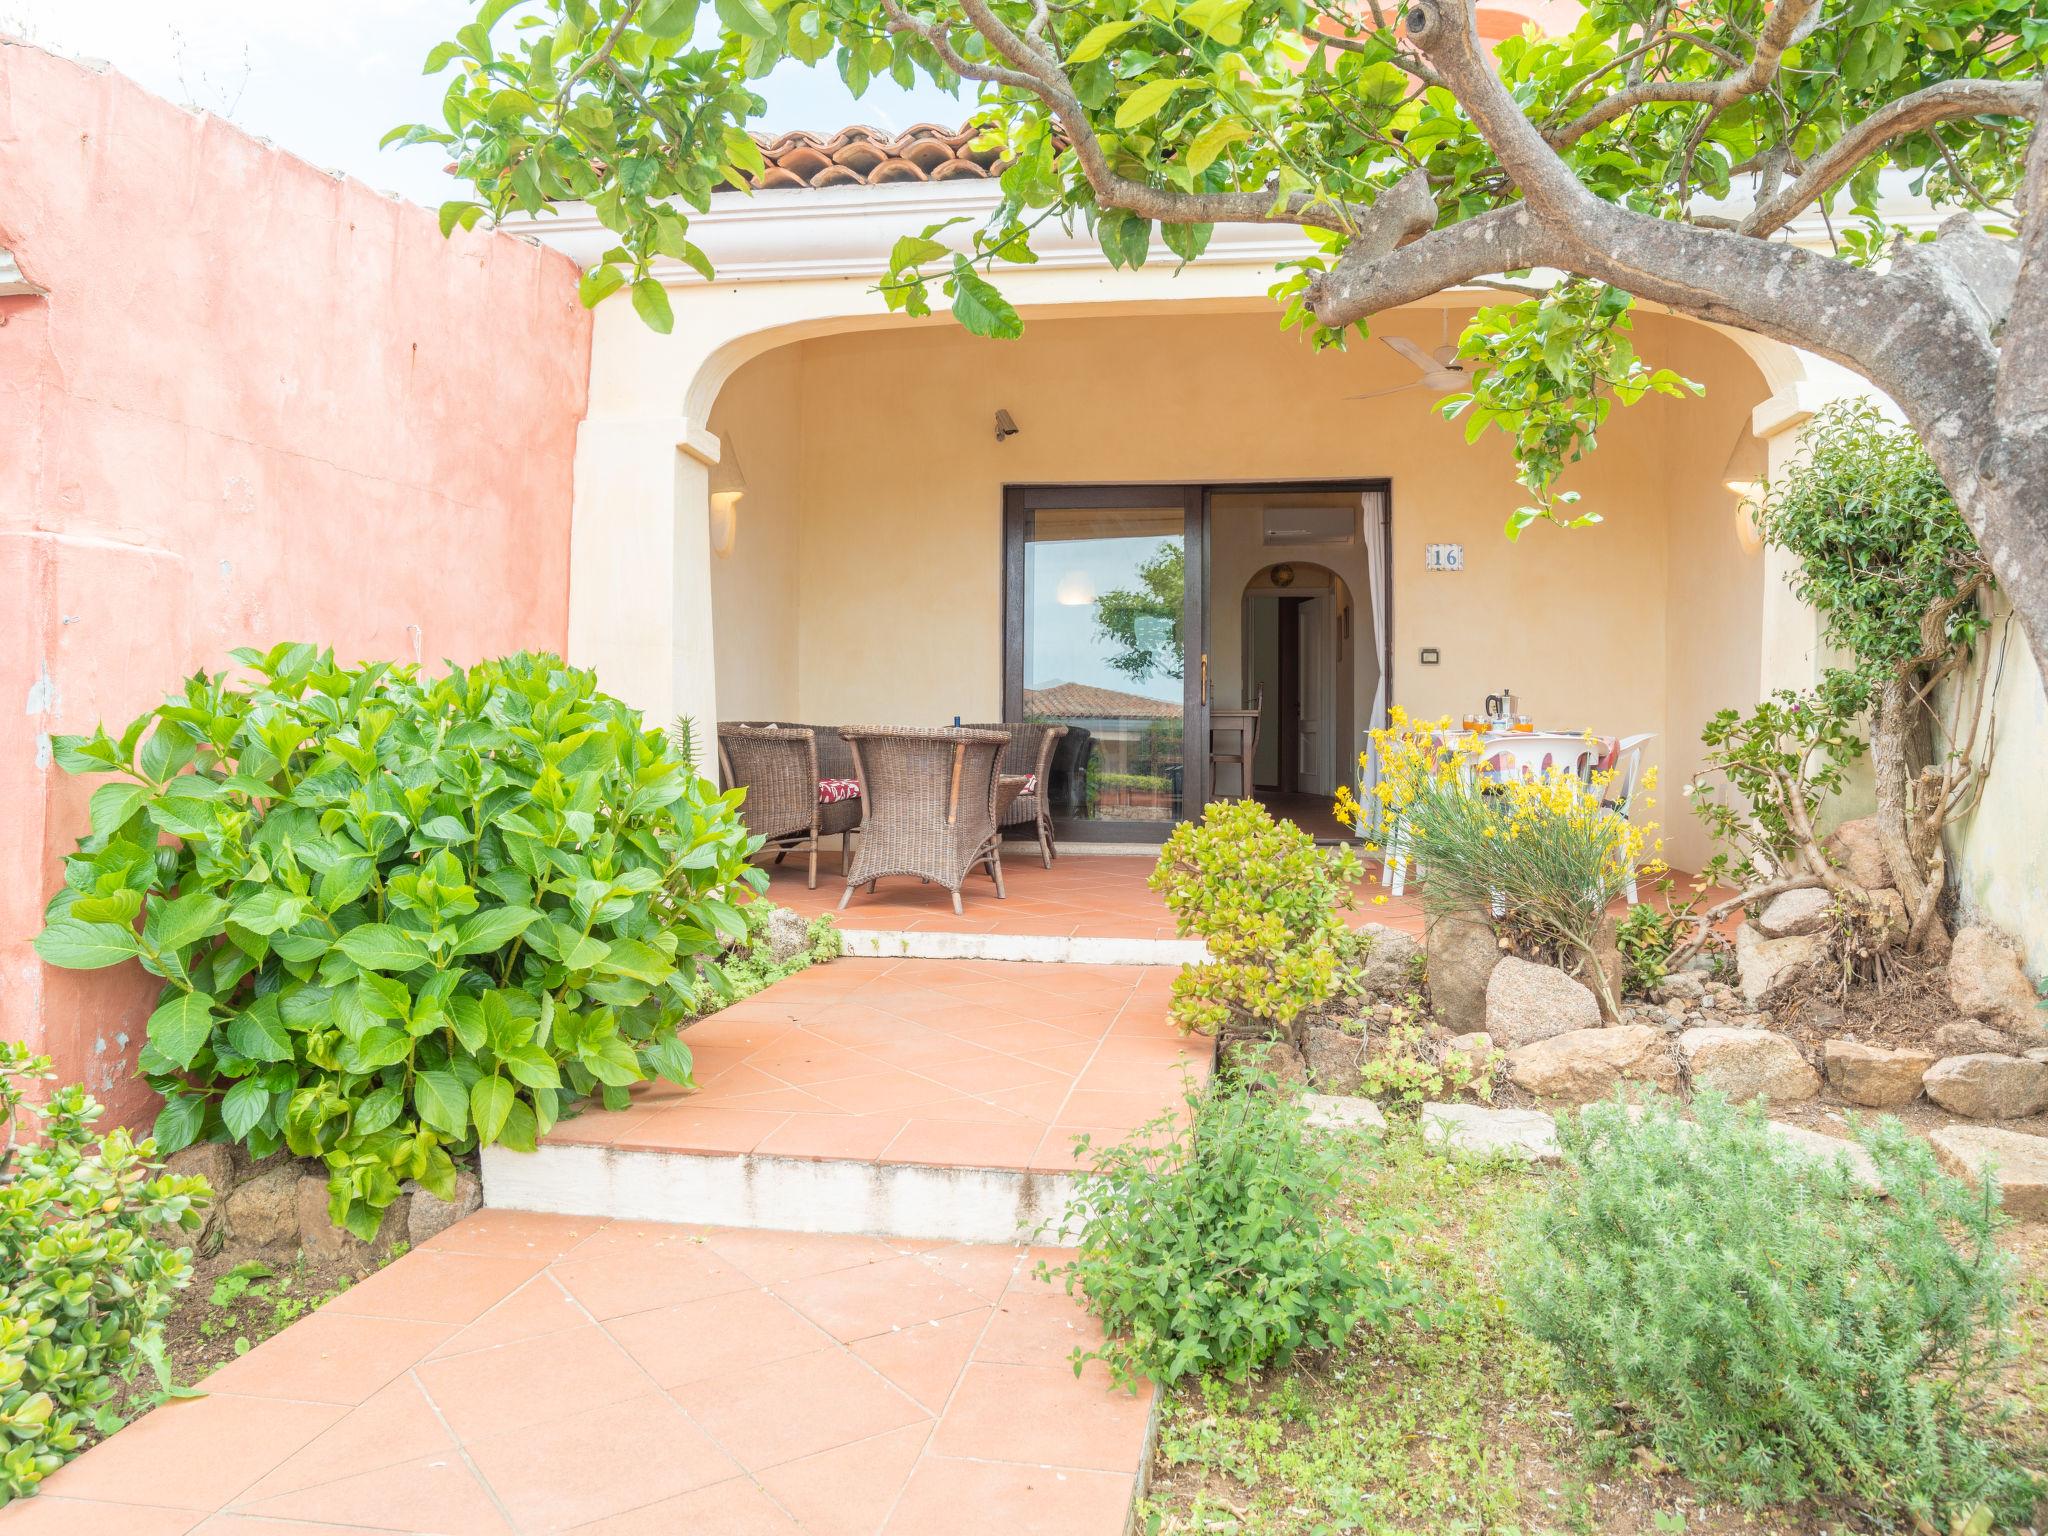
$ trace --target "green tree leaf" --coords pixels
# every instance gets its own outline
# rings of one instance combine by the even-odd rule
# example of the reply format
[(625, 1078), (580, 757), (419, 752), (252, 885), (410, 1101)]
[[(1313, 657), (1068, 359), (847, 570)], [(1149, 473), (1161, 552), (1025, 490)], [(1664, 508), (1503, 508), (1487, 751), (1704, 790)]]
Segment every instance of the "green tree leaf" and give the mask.
[(388, 1127), (396, 1121), (404, 1106), (403, 1092), (396, 1085), (386, 1084), (369, 1093), (356, 1107), (351, 1118), (351, 1131), (356, 1137), (369, 1137)]
[(672, 307), (665, 288), (656, 278), (648, 277), (636, 281), (632, 286), (631, 301), (636, 312), (649, 328), (661, 334), (668, 334), (673, 328)]
[(93, 791), (90, 802), (89, 816), (94, 835), (105, 837), (116, 831), (147, 802), (151, 793), (146, 786), (128, 781), (106, 783)]
[(1120, 39), (1141, 23), (1143, 18), (1136, 17), (1101, 22), (1092, 27), (1067, 55), (1067, 62), (1071, 65), (1083, 64), (1099, 58), (1110, 45)]
[(672, 1031), (648, 1043), (642, 1053), (644, 1061), (653, 1074), (688, 1090), (695, 1087), (692, 1054), (678, 1033)]
[(1148, 80), (1127, 96), (1115, 115), (1115, 126), (1120, 130), (1128, 130), (1143, 124), (1159, 112), (1178, 90), (1188, 87), (1192, 83), (1175, 77)]
[(264, 998), (231, 1019), (227, 1029), (227, 1042), (234, 1051), (253, 1060), (267, 1063), (289, 1061), (294, 1057), (290, 1034), (280, 1019), (274, 999)]

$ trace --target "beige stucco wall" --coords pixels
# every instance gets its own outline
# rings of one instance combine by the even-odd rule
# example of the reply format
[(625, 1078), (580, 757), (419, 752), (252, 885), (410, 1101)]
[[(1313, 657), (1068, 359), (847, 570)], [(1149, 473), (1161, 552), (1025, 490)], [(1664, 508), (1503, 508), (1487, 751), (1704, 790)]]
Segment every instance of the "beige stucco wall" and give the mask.
[(791, 719), (800, 716), (798, 644), (802, 421), (800, 402), (803, 350), (793, 347), (774, 350), (737, 374), (721, 394), (709, 422), (724, 451), (735, 454), (747, 487), (738, 506), (740, 529), (729, 554), (711, 559), (711, 596), (716, 636), (715, 665), (719, 711), (725, 719)]
[[(1978, 666), (1997, 682), (1989, 697), (1995, 708), (1995, 733), (1989, 773), (1973, 816), (1951, 828), (1950, 847), (1956, 858), (1960, 906), (1966, 918), (1988, 920), (2022, 938), (2028, 972), (2039, 981), (2048, 981), (2048, 795), (2042, 792), (2041, 765), (2048, 760), (2048, 692), (2016, 622), (2009, 622), (2010, 606), (2001, 600), (1993, 604), (1992, 640), (1981, 651)], [(1973, 676), (1961, 683), (1966, 693), (1975, 686)]]
[(1664, 736), (1656, 756), (1662, 765), (1662, 785), (1654, 815), (1666, 828), (1666, 855), (1676, 867), (1697, 871), (1714, 851), (1686, 804), (1682, 788), (1704, 765), (1700, 728), (1717, 710), (1755, 702), (1761, 676), (1767, 557), (1740, 515), (1741, 503), (1723, 477), (1739, 436), (1748, 432), (1755, 395), (1737, 384), (1751, 366), (1733, 341), (1711, 332), (1693, 329), (1685, 336), (1685, 374), (1710, 385), (1704, 397), (1648, 402), (1634, 409), (1651, 411), (1660, 448), (1657, 457), (1668, 517), (1663, 666), (1667, 687)]
[[(1374, 342), (1321, 355), (1281, 331), (1270, 311), (1239, 314), (1036, 320), (1017, 343), (985, 343), (944, 325), (867, 331), (794, 342), (741, 367), (721, 392), (711, 426), (737, 443), (749, 481), (735, 556), (710, 561), (720, 715), (936, 723), (995, 716), (1001, 707), (1001, 488), (1005, 483), (1387, 478), (1393, 483), (1393, 700), (1425, 716), (1460, 712), (1507, 685), (1539, 720), (1615, 733), (1655, 731), (1650, 759), (1681, 767), (1707, 713), (1756, 697), (1760, 557), (1742, 552), (1722, 471), (1737, 425), (1765, 388), (1739, 348), (1695, 326), (1647, 315), (1638, 329), (1641, 351), (1708, 384), (1708, 404), (1655, 402), (1616, 412), (1597, 450), (1571, 476), (1601, 526), (1573, 532), (1541, 527), (1510, 544), (1501, 528), (1522, 495), (1498, 435), (1469, 446), (1420, 389), (1366, 402), (1348, 398), (1412, 378), (1404, 361)], [(1389, 318), (1384, 326), (1434, 345), (1441, 323), (1433, 310)], [(1463, 542), (1463, 572), (1425, 572), (1423, 545)], [(1235, 617), (1218, 611), (1213, 655), (1235, 659)], [(1693, 829), (1673, 826), (1673, 850), (1682, 864), (1704, 855)], [(1022, 432), (999, 445), (991, 427), (996, 408), (1010, 409)], [(1440, 651), (1439, 665), (1419, 664), (1424, 646)]]

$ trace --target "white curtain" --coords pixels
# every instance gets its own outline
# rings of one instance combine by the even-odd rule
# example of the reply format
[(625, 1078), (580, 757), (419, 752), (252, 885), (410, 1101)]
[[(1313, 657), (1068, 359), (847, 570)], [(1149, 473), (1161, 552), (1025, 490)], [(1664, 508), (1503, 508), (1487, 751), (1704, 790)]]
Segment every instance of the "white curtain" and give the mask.
[[(1390, 579), (1387, 564), (1388, 495), (1384, 490), (1374, 489), (1361, 493), (1361, 531), (1366, 553), (1371, 620), (1369, 647), (1359, 646), (1360, 662), (1369, 657), (1375, 678), (1371, 711), (1356, 748), (1363, 753), (1370, 742), (1365, 731), (1387, 724), (1388, 682), (1385, 665)], [(1369, 799), (1377, 781), (1378, 761), (1370, 755), (1361, 774), (1360, 800)]]

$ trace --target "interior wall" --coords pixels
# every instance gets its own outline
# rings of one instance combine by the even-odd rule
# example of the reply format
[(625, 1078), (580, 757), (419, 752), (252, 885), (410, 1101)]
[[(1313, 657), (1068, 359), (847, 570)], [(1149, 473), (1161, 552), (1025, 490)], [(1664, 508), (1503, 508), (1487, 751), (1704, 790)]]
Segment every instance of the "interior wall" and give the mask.
[(298, 640), (331, 644), (343, 660), (457, 661), (566, 643), (573, 454), (585, 400), (590, 328), (567, 257), (505, 234), (440, 233), (434, 214), (303, 162), (222, 122), (155, 98), (124, 77), (0, 39), (0, 241), (42, 293), (0, 298), (0, 694), (9, 700), (0, 748), (0, 1035), (34, 1044), (126, 1121), (148, 1116), (152, 1097), (131, 1066), (161, 984), (132, 965), (80, 973), (44, 966), (29, 947), (64, 856), (85, 831), (93, 777), (70, 777), (53, 763), (49, 736), (124, 724), (195, 672), (228, 670), (232, 648)]
[[(1222, 705), (1250, 699), (1245, 669), (1244, 592), (1270, 565), (1289, 563), (1302, 573), (1300, 585), (1314, 581), (1313, 569), (1320, 566), (1340, 579), (1333, 633), (1341, 633), (1342, 614), (1349, 614), (1350, 640), (1337, 643), (1335, 767), (1341, 781), (1358, 750), (1358, 732), (1370, 710), (1373, 687), (1378, 677), (1379, 640), (1372, 633), (1369, 568), (1359, 526), (1360, 491), (1218, 493), (1211, 498), (1211, 698)], [(1267, 546), (1263, 541), (1264, 509), (1270, 506), (1339, 506), (1350, 512), (1353, 540), (1347, 545)], [(1261, 742), (1261, 762), (1267, 761), (1266, 741)], [(1268, 724), (1279, 717), (1269, 710)]]
[[(1637, 324), (1638, 351), (1706, 383), (1707, 398), (1616, 409), (1594, 453), (1567, 473), (1597, 528), (1534, 527), (1513, 543), (1502, 534), (1508, 513), (1526, 499), (1497, 433), (1470, 446), (1421, 389), (1354, 401), (1412, 378), (1410, 365), (1374, 341), (1320, 354), (1280, 330), (1271, 314), (1189, 315), (1035, 321), (1016, 343), (980, 342), (943, 321), (805, 340), (751, 365), (729, 386), (750, 487), (739, 536), (744, 549), (767, 542), (753, 502), (763, 466), (781, 454), (796, 462), (793, 540), (777, 552), (795, 580), (751, 587), (733, 627), (756, 657), (729, 660), (725, 611), (744, 589), (738, 565), (717, 572), (722, 715), (786, 714), (825, 723), (879, 720), (926, 725), (993, 716), (1001, 708), (1002, 486), (1007, 483), (1210, 482), (1388, 478), (1392, 504), (1392, 700), (1424, 718), (1460, 714), (1506, 686), (1540, 722), (1613, 734), (1656, 733), (1647, 755), (1673, 786), (1709, 713), (1755, 701), (1758, 562), (1741, 552), (1721, 474), (1737, 423), (1761, 397), (1762, 382), (1741, 350), (1700, 328), (1648, 313)], [(1223, 699), (1242, 651), (1240, 603), (1218, 582), (1210, 649)], [(765, 667), (764, 627), (795, 635), (794, 708), (765, 707), (790, 698), (787, 661)], [(1441, 325), (1434, 311), (1383, 317), (1381, 329), (1435, 345)], [(1676, 794), (1658, 807), (1681, 863), (1698, 851)], [(1462, 544), (1463, 570), (1425, 570), (1425, 544)], [(735, 689), (760, 685), (758, 711), (726, 703), (729, 667)], [(998, 407), (1014, 415), (1021, 432), (998, 444), (992, 422)], [(797, 410), (768, 411), (793, 389)]]
[(739, 369), (721, 393), (708, 424), (728, 454), (736, 454), (746, 489), (737, 506), (737, 535), (730, 554), (709, 556), (714, 629), (716, 694), (721, 715), (728, 720), (801, 718), (798, 680), (799, 630), (806, 610), (796, 599), (800, 575), (800, 488), (803, 436), (801, 386), (805, 349), (787, 346), (770, 352)]

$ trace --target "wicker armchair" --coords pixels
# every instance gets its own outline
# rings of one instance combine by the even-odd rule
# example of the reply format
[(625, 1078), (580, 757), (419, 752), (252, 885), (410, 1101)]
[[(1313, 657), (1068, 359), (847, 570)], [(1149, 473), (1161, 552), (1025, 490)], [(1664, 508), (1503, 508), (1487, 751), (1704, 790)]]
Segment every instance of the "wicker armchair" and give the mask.
[(1050, 771), (1055, 748), (1068, 731), (1066, 726), (1042, 720), (1022, 723), (974, 724), (965, 728), (1005, 732), (1011, 739), (1001, 758), (1000, 774), (1032, 777), (1032, 792), (1019, 795), (1002, 815), (1002, 826), (1033, 825), (1045, 867), (1050, 869), (1057, 850), (1052, 828), (1050, 785)]
[(985, 864), (994, 881), (998, 898), (1003, 896), (997, 806), (997, 784), (1001, 755), (1010, 738), (1002, 732), (958, 728), (847, 727), (840, 733), (851, 746), (861, 790), (862, 834), (839, 906), (844, 909), (856, 888), (894, 875), (913, 875), (948, 889), (956, 914), (963, 912), (960, 890), (969, 872)]
[[(740, 811), (750, 833), (763, 839), (779, 865), (791, 850), (808, 851), (807, 887), (816, 889), (818, 839), (838, 832), (842, 839), (842, 865), (846, 862), (848, 835), (861, 821), (861, 801), (851, 800), (820, 804), (819, 785), (827, 753), (813, 728), (797, 725), (747, 725), (727, 723), (718, 728), (720, 770), (728, 788), (744, 787), (747, 792)], [(838, 752), (852, 765), (843, 743), (834, 742)]]

